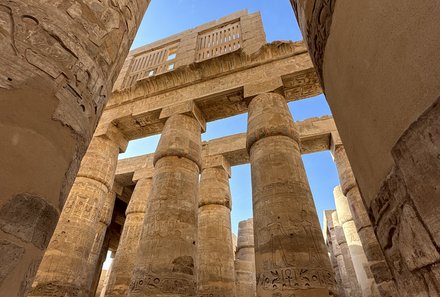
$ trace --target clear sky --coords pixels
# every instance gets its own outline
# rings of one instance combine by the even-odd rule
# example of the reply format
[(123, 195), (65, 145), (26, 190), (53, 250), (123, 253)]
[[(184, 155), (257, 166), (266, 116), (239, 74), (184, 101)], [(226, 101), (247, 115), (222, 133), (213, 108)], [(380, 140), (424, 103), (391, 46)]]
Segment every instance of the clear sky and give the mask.
[[(197, 0), (152, 0), (133, 44), (133, 49), (138, 47), (222, 17), (234, 12), (245, 9), (251, 12), (260, 11), (262, 15), (267, 41), (282, 40), (301, 40), (302, 36), (297, 25), (289, 0), (227, 0), (219, 1)], [(330, 153), (327, 151), (303, 156), (303, 159), (319, 216), (322, 224), (322, 214), (324, 209), (334, 209), (333, 188), (339, 184), (337, 172)], [(236, 234), (239, 221), (252, 217), (252, 202), (250, 165), (234, 166), (230, 182), (233, 202), (232, 219), (232, 229)], [(246, 132), (247, 113), (226, 119), (208, 123), (207, 132), (202, 135), (202, 140), (208, 140), (238, 133)], [(317, 97), (290, 103), (289, 107), (296, 121), (331, 114), (330, 110), (323, 95)], [(159, 135), (130, 142), (126, 153), (120, 155), (120, 159), (154, 152), (159, 139)]]

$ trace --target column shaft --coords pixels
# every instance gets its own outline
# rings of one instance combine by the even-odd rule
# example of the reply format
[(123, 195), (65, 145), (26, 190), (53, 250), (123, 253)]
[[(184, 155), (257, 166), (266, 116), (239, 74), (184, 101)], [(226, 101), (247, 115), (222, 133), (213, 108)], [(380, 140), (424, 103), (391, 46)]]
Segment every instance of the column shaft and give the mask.
[(147, 295), (151, 297), (180, 296), (194, 296), (196, 292), (196, 277), (195, 273), (197, 217), (197, 195), (198, 189), (201, 152), (201, 127), (195, 118), (186, 115), (176, 114), (167, 119), (154, 159), (155, 167), (153, 178), (153, 183), (148, 205), (136, 264), (131, 282), (128, 296), (143, 296)]
[(0, 2), (1, 43), (0, 80), (0, 133), (2, 140), (0, 147), (0, 155), (4, 156), (0, 161), (0, 254), (7, 255), (8, 261), (0, 261), (0, 296), (24, 296), (30, 287), (59, 218), (61, 211), (72, 186), (80, 164), (111, 91), (148, 4), (150, 0), (122, 1), (74, 1), (13, 0)]
[(96, 289), (96, 281), (98, 281), (100, 272), (102, 270), (103, 256), (104, 254), (104, 261), (107, 250), (103, 251), (103, 246), (106, 236), (107, 229), (111, 222), (116, 197), (116, 193), (114, 191), (110, 191), (105, 199), (103, 207), (99, 211), (99, 221), (96, 227), (96, 233), (93, 245), (87, 261), (89, 277), (89, 294), (94, 296), (94, 292)]
[(345, 291), (347, 296), (354, 297), (362, 297), (362, 292), (358, 282), (356, 274), (350, 252), (347, 243), (345, 235), (341, 225), (339, 221), (338, 215), (335, 210), (332, 214), (332, 220), (334, 227), (335, 242), (337, 243), (335, 246), (335, 253), (339, 266), (342, 267), (341, 272), (341, 276), (344, 286)]
[(348, 200), (348, 205), (361, 242), (371, 271), (375, 280), (380, 295), (385, 297), (398, 295), (394, 280), (375, 234), (356, 181), (343, 145), (337, 145), (334, 151), (334, 157), (338, 172), (342, 191)]
[(89, 297), (94, 297), (97, 293), (99, 282), (101, 278), (101, 275), (103, 271), (103, 265), (106, 259), (107, 254), (108, 252), (110, 240), (110, 232), (106, 232), (104, 240), (99, 257), (98, 258), (97, 265), (95, 265), (95, 269), (90, 288), (89, 293)]
[(29, 296), (88, 296), (90, 283), (88, 279), (88, 259), (93, 246), (97, 228), (99, 224), (99, 215), (113, 183), (119, 149), (116, 143), (105, 137), (95, 137), (92, 141), (83, 160), (77, 177), (68, 198), (55, 231), (38, 271)]
[(329, 296), (335, 289), (334, 276), (326, 250), (318, 218), (301, 157), (298, 134), (295, 129), (293, 121), (284, 98), (277, 94), (272, 93), (256, 96), (249, 105), (249, 111), (247, 141), (247, 146), (250, 156), (252, 180), (257, 283), (257, 295), (261, 297), (278, 295), (285, 296), (293, 294), (297, 296)]
[(106, 297), (123, 297), (127, 296), (129, 286), (131, 277), (135, 264), (144, 222), (147, 205), (147, 201), (151, 190), (152, 182), (152, 178), (144, 178), (137, 181), (136, 185), (126, 211), (126, 217), (118, 248), (113, 261), (111, 273), (109, 272), (107, 288), (105, 294)]
[(198, 269), (197, 273), (198, 289), (197, 296), (202, 297), (235, 297), (235, 283), (234, 260), (231, 231), (231, 195), (229, 185), (229, 175), (230, 167), (223, 156), (205, 157), (203, 163), (203, 170), (201, 174), (199, 197), (197, 253), (197, 265)]
[(238, 231), (236, 258), (235, 263), (236, 285), (236, 297), (256, 297), (256, 285), (255, 262), (254, 232), (253, 227), (253, 219), (249, 219), (244, 221), (239, 222)]

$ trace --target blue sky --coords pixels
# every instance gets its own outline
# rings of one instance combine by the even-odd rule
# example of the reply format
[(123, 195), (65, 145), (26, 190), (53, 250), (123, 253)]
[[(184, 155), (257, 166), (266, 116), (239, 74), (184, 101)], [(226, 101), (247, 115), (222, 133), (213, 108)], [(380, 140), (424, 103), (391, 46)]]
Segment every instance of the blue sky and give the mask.
[[(267, 41), (282, 40), (292, 40), (297, 41), (302, 39), (293, 11), (288, 0), (233, 0), (213, 1), (201, 0), (152, 0), (133, 44), (133, 49), (138, 47), (222, 17), (243, 9), (247, 9), (251, 12), (260, 11), (262, 15)], [(302, 156), (321, 222), (323, 210), (334, 209), (333, 188), (339, 184), (336, 168), (328, 151)], [(252, 217), (252, 202), (250, 165), (234, 166), (230, 182), (233, 200), (232, 221), (232, 229), (236, 234), (239, 221)], [(226, 119), (208, 123), (207, 132), (202, 135), (202, 140), (208, 140), (238, 133), (246, 132), (247, 113)], [(303, 120), (308, 118), (331, 114), (330, 110), (323, 95), (295, 102), (289, 103), (289, 107), (295, 120)], [(159, 134), (145, 139), (141, 139), (130, 142), (126, 153), (120, 155), (120, 159), (154, 152), (159, 139)]]

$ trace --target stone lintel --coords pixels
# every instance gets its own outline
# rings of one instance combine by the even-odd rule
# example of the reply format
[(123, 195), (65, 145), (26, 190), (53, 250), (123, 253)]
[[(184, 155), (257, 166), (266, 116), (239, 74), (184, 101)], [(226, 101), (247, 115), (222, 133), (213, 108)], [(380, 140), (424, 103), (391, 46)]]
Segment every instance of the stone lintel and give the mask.
[(118, 195), (122, 195), (123, 191), (123, 187), (119, 182), (115, 181), (113, 184), (112, 191)]
[(202, 157), (202, 170), (208, 168), (222, 168), (227, 172), (229, 177), (231, 177), (231, 166), (228, 160), (222, 155), (215, 155), (211, 156), (207, 155)]
[[(294, 123), (300, 136), (301, 149), (301, 153), (304, 154), (329, 150), (331, 142), (331, 135), (338, 135), (334, 121), (331, 116), (325, 116), (318, 118), (312, 118)], [(246, 148), (246, 134), (242, 133), (211, 140), (203, 142), (202, 153), (202, 157), (221, 155), (229, 162), (230, 166), (234, 166), (249, 163), (249, 157)], [(153, 168), (153, 158), (154, 154), (150, 154), (126, 159), (119, 160), (116, 171), (116, 180), (123, 185), (132, 185), (134, 178), (134, 172), (146, 168)]]
[(107, 123), (107, 124), (98, 125), (98, 126), (94, 134), (94, 137), (105, 137), (110, 140), (114, 142), (118, 145), (120, 153), (124, 153), (126, 149), (128, 144), (128, 140), (125, 136), (115, 125), (111, 123)]
[(189, 115), (195, 118), (200, 125), (202, 132), (206, 132), (206, 122), (205, 118), (203, 114), (194, 101), (186, 101), (188, 102), (184, 102), (177, 104), (165, 107), (161, 110), (160, 114), (159, 119), (166, 119), (173, 115), (180, 114), (184, 114)]
[(280, 77), (275, 77), (265, 81), (259, 81), (248, 84), (244, 86), (244, 98), (246, 99), (250, 99), (258, 95), (265, 93), (274, 92), (278, 92), (283, 89), (283, 81), (281, 77), (279, 76)]
[(344, 145), (343, 144), (338, 131), (336, 130), (331, 132), (331, 139), (330, 150), (333, 157), (334, 158), (336, 148), (342, 145)]
[(153, 177), (154, 169), (152, 165), (152, 163), (150, 166), (142, 168), (139, 169), (134, 172), (132, 180), (135, 182), (136, 182), (142, 179), (146, 179), (151, 178)]

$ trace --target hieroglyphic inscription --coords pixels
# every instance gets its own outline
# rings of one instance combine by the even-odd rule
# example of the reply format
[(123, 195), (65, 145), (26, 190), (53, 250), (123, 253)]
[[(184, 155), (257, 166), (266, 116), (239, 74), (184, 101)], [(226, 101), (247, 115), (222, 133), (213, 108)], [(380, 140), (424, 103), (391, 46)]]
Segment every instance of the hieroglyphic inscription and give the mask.
[(151, 293), (155, 292), (164, 293), (183, 294), (185, 296), (194, 296), (196, 291), (196, 284), (193, 279), (192, 276), (187, 278), (183, 276), (179, 278), (175, 277), (165, 277), (155, 273), (151, 272), (151, 267), (144, 275), (136, 274), (135, 275), (139, 276), (132, 280), (129, 287), (130, 296), (142, 295), (142, 297), (144, 293)]
[(326, 287), (335, 285), (335, 281), (332, 272), (327, 270), (319, 269), (298, 268), (292, 267), (285, 268), (281, 268), (264, 271), (257, 275), (257, 286), (267, 290), (277, 291), (280, 290), (291, 290), (309, 288)]

